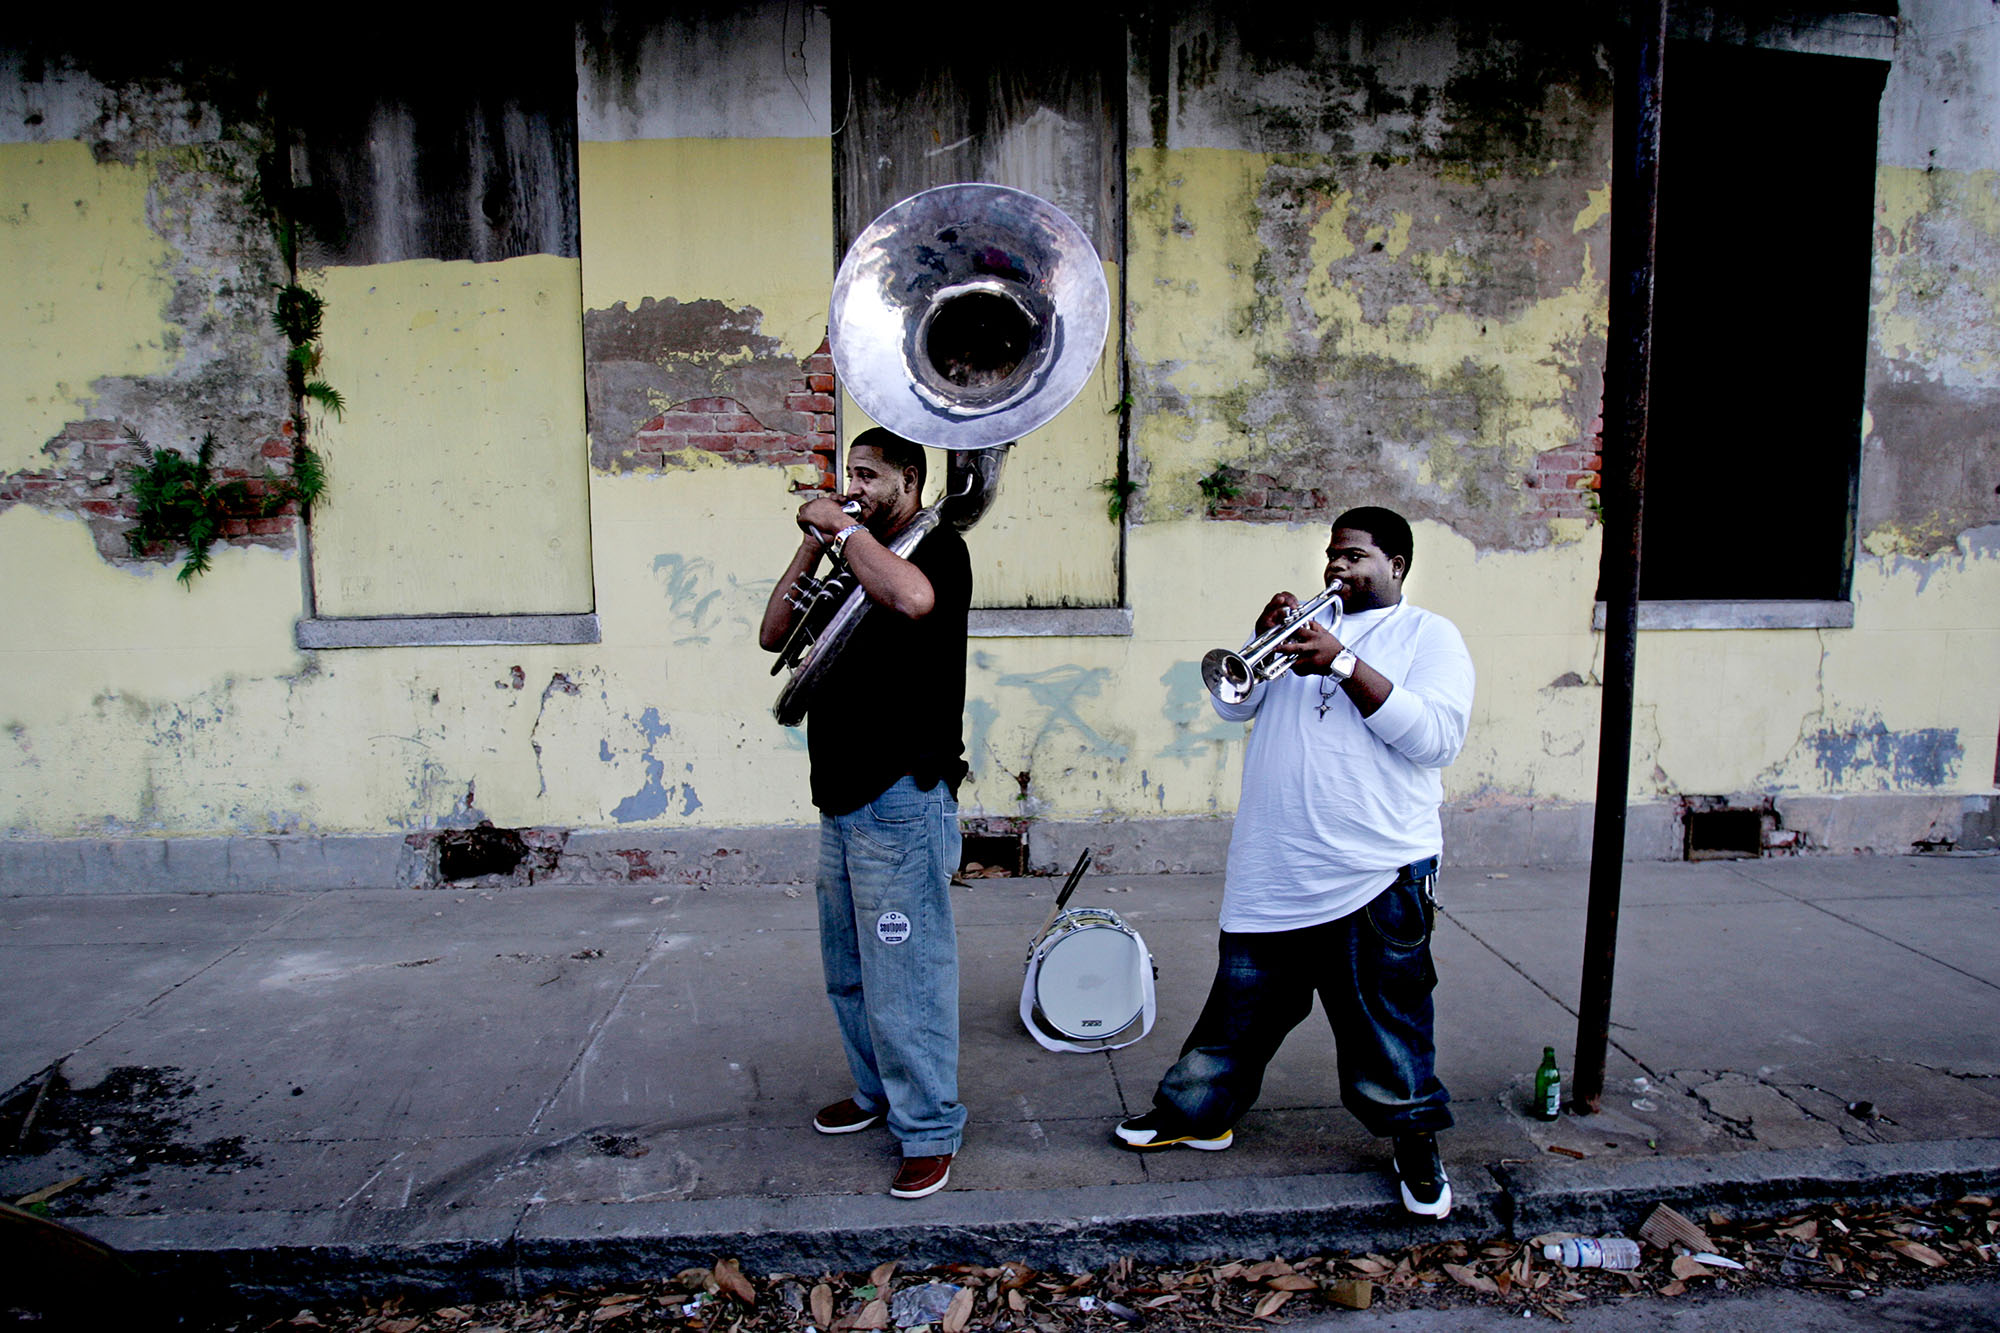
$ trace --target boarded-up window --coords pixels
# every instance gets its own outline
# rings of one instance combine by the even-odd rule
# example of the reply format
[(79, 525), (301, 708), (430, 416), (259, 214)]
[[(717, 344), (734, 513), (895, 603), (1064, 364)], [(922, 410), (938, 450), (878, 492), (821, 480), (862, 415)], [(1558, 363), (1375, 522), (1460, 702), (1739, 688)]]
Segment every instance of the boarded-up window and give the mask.
[(314, 609), (323, 617), (587, 612), (592, 608), (580, 320), (573, 31), (565, 21), (510, 18), (502, 35), (482, 36), (476, 23), (421, 28), (315, 54), (309, 65), (328, 76), (288, 90), (281, 113), (298, 145), (291, 161), (314, 227), (301, 254), (306, 280), (326, 297), (323, 374), (347, 401), (344, 415), (319, 429), (332, 485), (312, 525)]
[[(835, 11), (836, 224), (841, 248), (887, 207), (927, 188), (958, 182), (985, 181), (1029, 191), (1061, 207), (1086, 231), (1104, 261), (1115, 312), (1121, 305), (1123, 31), (1110, 8), (1029, 6), (998, 19), (1005, 38), (879, 13)], [(1118, 317), (1096, 375), (1067, 411), (1012, 449), (997, 503), (967, 536), (975, 568), (975, 607), (1102, 607), (1120, 604), (1120, 527), (1107, 515), (1105, 481), (1118, 476), (1121, 442)], [(850, 402), (845, 425), (850, 438), (864, 424)]]
[(1642, 595), (1643, 599), (1845, 599), (1851, 576), (1868, 314), (1878, 102), (1886, 66), (1876, 61), (1679, 42), (1669, 48), (1664, 96)]

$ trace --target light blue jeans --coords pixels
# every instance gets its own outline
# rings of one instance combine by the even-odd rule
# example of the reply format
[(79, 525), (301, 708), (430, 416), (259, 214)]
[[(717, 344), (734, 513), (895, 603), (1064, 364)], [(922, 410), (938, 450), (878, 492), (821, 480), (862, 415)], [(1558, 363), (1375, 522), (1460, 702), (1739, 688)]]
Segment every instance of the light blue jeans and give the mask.
[(967, 1113), (958, 1099), (958, 965), (949, 885), (962, 853), (956, 802), (943, 781), (924, 792), (905, 776), (872, 802), (845, 816), (823, 816), (817, 891), (824, 977), (856, 1088), (855, 1101), (864, 1109), (882, 1111), (906, 1158), (958, 1152)]

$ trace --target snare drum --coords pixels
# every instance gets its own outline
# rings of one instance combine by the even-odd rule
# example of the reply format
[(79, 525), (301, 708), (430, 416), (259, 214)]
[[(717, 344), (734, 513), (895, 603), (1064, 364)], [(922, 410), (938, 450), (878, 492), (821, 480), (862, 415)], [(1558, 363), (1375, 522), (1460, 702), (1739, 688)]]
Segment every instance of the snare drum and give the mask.
[[(1093, 908), (1063, 911), (1029, 947), (1022, 996), (1022, 1019), (1039, 1043), (1050, 1049), (1095, 1050), (1130, 1044), (1151, 1030), (1155, 1010), (1153, 961), (1141, 937), (1114, 912)], [(1141, 1030), (1124, 1042), (1113, 1040), (1139, 1023)], [(1051, 1042), (1049, 1033), (1070, 1040)]]

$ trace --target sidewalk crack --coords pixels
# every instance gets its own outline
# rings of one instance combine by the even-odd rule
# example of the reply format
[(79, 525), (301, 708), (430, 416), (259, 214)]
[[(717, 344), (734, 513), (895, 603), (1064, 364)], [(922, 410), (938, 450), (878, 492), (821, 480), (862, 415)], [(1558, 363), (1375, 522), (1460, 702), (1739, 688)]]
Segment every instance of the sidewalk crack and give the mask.
[[(1538, 981), (1513, 960), (1445, 908), (1440, 907), (1438, 914), (1462, 930), (1473, 940), (1572, 1018), (1580, 1018), (1577, 1009)], [(1661, 1076), (1634, 1051), (1612, 1035), (1607, 1038), (1610, 1047), (1630, 1061), (1650, 1078), (1658, 1082)]]

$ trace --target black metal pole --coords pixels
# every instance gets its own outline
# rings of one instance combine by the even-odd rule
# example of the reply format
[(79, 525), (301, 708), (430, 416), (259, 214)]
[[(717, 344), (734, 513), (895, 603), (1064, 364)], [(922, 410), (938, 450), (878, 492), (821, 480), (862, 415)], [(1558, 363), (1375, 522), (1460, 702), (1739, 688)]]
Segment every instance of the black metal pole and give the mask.
[(1607, 613), (1601, 731), (1586, 928), (1572, 1084), (1572, 1108), (1583, 1115), (1599, 1111), (1604, 1088), (1627, 817), (1653, 321), (1653, 297), (1666, 3), (1639, 6), (1614, 68), (1614, 156), (1611, 223), (1612, 284), (1609, 299), (1609, 356), (1606, 373), (1602, 499), (1605, 526), (1600, 580)]

